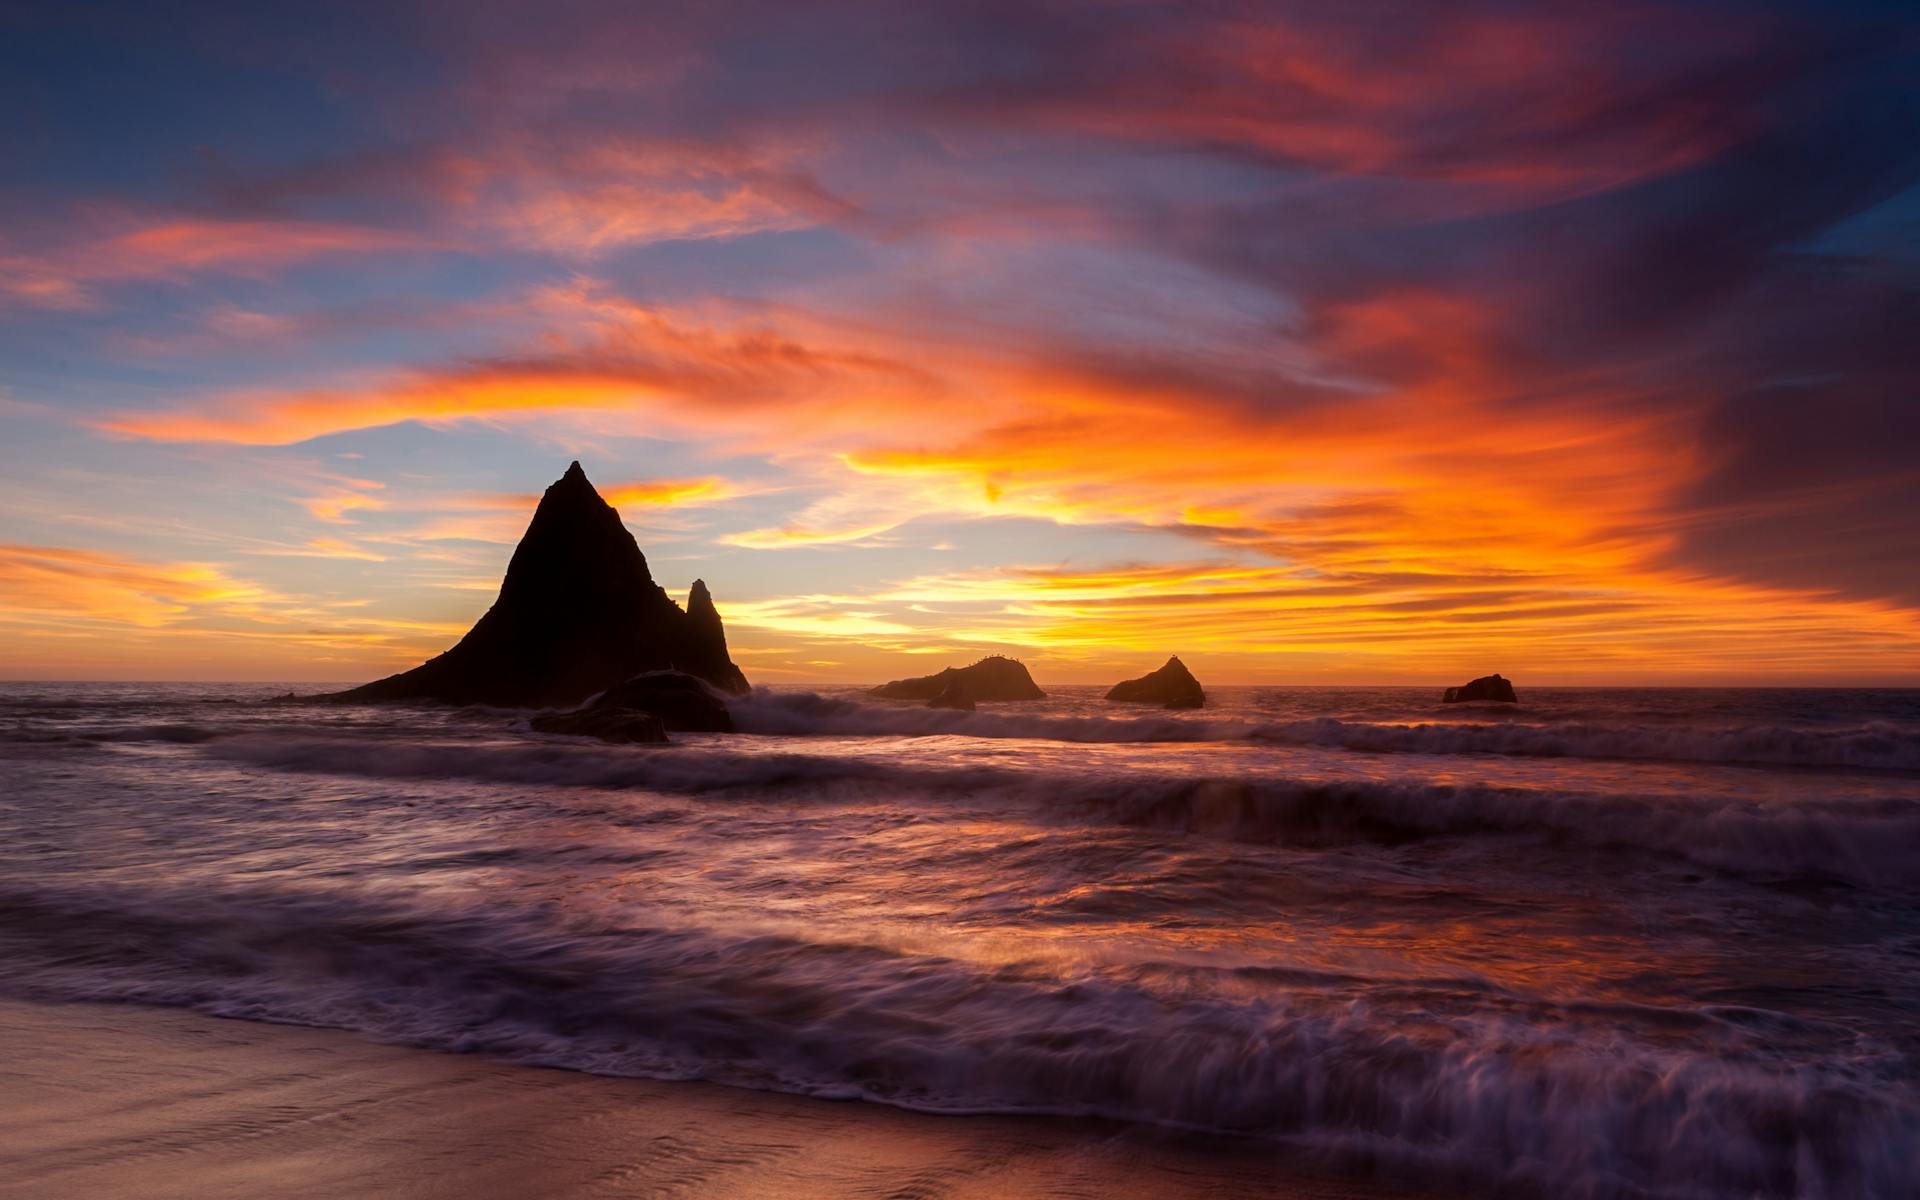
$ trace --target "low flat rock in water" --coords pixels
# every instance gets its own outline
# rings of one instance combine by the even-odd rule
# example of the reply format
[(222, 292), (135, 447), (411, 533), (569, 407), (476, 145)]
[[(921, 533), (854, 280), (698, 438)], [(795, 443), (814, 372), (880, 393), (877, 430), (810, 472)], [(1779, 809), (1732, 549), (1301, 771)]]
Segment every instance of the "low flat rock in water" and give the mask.
[(733, 732), (735, 728), (731, 712), (723, 696), (713, 687), (698, 677), (679, 671), (655, 671), (637, 675), (607, 690), (588, 709), (607, 707), (641, 710), (656, 715), (671, 732)]
[(991, 656), (964, 668), (948, 668), (934, 675), (894, 681), (872, 689), (870, 695), (891, 699), (930, 701), (940, 695), (957, 682), (973, 702), (990, 702), (1044, 699), (1047, 695), (1033, 681), (1024, 664), (1002, 656)]
[(1468, 702), (1494, 702), (1517, 703), (1517, 698), (1511, 682), (1497, 673), (1489, 676), (1477, 678), (1464, 685), (1446, 688), (1442, 698), (1445, 703)]
[(1107, 700), (1117, 702), (1156, 704), (1169, 708), (1199, 708), (1205, 704), (1204, 689), (1177, 656), (1171, 658), (1160, 668), (1144, 676), (1118, 683), (1105, 695)]
[(647, 711), (615, 706), (596, 706), (572, 712), (544, 715), (532, 719), (531, 726), (536, 732), (597, 738), (606, 742), (655, 744), (669, 742), (662, 720)]
[(697, 677), (676, 671), (645, 672), (610, 688), (588, 705), (574, 711), (536, 716), (530, 724), (538, 732), (597, 737), (610, 742), (666, 742), (666, 732), (733, 732), (732, 714), (719, 691)]

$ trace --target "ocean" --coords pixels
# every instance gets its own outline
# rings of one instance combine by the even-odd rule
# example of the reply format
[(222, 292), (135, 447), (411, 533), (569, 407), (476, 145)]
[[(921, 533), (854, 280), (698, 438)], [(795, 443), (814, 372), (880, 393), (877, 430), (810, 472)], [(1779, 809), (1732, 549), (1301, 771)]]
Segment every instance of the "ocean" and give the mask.
[(674, 746), (617, 746), (530, 733), (524, 712), (278, 703), (293, 685), (0, 684), (0, 996), (180, 1006), (231, 1018), (354, 1029), (390, 1041), (586, 1072), (720, 1083), (951, 1113), (1077, 1114), (1235, 1139), (1324, 1162), (1430, 1173), (1486, 1192), (1574, 1197), (1912, 1197), (1920, 1177), (1920, 690), (1523, 689), (1517, 708), (1440, 706), (1435, 688), (1211, 688), (1209, 708), (1180, 714), (1107, 705), (1092, 687), (964, 714), (867, 700), (851, 689), (761, 689), (734, 705), (740, 735), (677, 735)]

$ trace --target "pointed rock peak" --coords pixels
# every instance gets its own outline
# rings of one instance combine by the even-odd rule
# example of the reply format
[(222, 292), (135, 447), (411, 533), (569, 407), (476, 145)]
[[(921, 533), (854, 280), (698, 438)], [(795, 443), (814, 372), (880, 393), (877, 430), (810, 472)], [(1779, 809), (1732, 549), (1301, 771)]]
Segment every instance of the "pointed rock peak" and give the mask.
[(703, 583), (696, 583), (689, 598), (692, 611), (685, 614), (652, 579), (645, 557), (611, 505), (599, 495), (576, 460), (545, 493), (512, 556), (494, 604), (454, 648), (415, 669), (337, 695), (360, 702), (425, 698), (460, 704), (479, 703), (516, 707), (572, 705), (640, 674), (677, 668), (734, 695), (750, 690), (744, 676), (728, 656), (721, 620)]
[(731, 660), (727, 647), (723, 622), (703, 580), (696, 580), (689, 589), (682, 651), (676, 662), (677, 668), (696, 676), (725, 692), (738, 695), (748, 692), (750, 687), (743, 674)]
[(639, 672), (669, 668), (685, 638), (685, 617), (653, 580), (646, 559), (614, 509), (599, 496), (576, 461), (545, 491), (509, 561), (495, 603), (456, 646), (422, 666), (343, 694), (354, 700), (427, 698), (450, 702), (535, 707), (576, 703)]
[(559, 530), (595, 527), (609, 534), (620, 524), (617, 512), (600, 495), (576, 461), (564, 474), (545, 489), (536, 508), (526, 534), (527, 538), (551, 537)]
[(543, 502), (560, 498), (579, 501), (589, 497), (604, 505), (604, 501), (587, 477), (579, 462), (574, 460), (562, 476), (547, 488), (543, 496)]
[(571, 592), (593, 603), (593, 597), (606, 597), (610, 603), (633, 603), (633, 590), (652, 586), (651, 576), (643, 554), (611, 505), (605, 503), (576, 460), (544, 493), (510, 561), (503, 585), (503, 596), (528, 588), (543, 592)]

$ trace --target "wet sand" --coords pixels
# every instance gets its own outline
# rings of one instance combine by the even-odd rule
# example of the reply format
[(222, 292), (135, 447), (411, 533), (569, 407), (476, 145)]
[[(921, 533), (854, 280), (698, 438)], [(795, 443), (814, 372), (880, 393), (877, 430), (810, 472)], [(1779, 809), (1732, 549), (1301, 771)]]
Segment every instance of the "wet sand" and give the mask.
[(177, 1010), (111, 1005), (0, 1003), (0, 1196), (54, 1200), (388, 1197), (472, 1200), (654, 1196), (721, 1197), (1206, 1197), (1213, 1200), (1258, 1196), (1325, 1200), (1442, 1195), (1406, 1182), (1352, 1183), (1294, 1163), (1270, 1149), (1235, 1143), (1201, 1143), (1142, 1129), (1066, 1119), (937, 1116), (703, 1084), (614, 1079), (380, 1044), (356, 1034), (217, 1019)]

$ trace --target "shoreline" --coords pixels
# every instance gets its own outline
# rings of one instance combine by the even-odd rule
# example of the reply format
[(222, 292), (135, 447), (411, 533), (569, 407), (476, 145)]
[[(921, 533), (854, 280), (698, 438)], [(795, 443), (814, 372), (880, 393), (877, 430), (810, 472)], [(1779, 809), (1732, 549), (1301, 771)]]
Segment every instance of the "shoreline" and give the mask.
[(1258, 1196), (1297, 1200), (1432, 1200), (1465, 1194), (1406, 1179), (1347, 1179), (1272, 1147), (1076, 1118), (929, 1115), (870, 1103), (819, 1099), (703, 1083), (613, 1078), (382, 1043), (353, 1032), (219, 1018), (184, 1010), (131, 1005), (0, 1000), (0, 1093), (9, 1097), (0, 1127), (0, 1195), (52, 1200), (244, 1200), (269, 1195), (480, 1200), (669, 1195), (695, 1197), (1159, 1197), (1222, 1200)]

